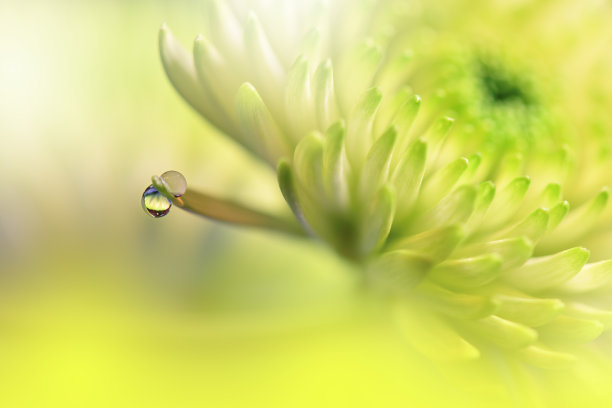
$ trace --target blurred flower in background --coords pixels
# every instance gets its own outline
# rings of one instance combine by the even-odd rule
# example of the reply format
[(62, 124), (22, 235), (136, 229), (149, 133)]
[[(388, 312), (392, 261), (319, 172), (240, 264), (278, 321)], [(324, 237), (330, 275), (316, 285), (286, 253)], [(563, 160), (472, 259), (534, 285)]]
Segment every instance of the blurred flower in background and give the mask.
[[(609, 400), (605, 386), (611, 374), (609, 334), (608, 265), (611, 212), (607, 203), (609, 139), (610, 5), (604, 2), (328, 2), (254, 2), (190, 1), (68, 2), (3, 2), (0, 120), (3, 210), (0, 216), (1, 261), (0, 344), (3, 406), (449, 406), (514, 406), (581, 405)], [(210, 216), (211, 202), (221, 205), (226, 221), (263, 226), (283, 232), (241, 228), (210, 222), (173, 208), (169, 217), (154, 221), (144, 215), (136, 200), (151, 172), (177, 169), (187, 178), (189, 189), (175, 204)], [(185, 106), (164, 79), (153, 35), (162, 20), (161, 55), (172, 83), (206, 120)], [(321, 240), (302, 238), (298, 224)], [(167, 195), (162, 178), (153, 181)], [(192, 54), (187, 46), (199, 32)]]

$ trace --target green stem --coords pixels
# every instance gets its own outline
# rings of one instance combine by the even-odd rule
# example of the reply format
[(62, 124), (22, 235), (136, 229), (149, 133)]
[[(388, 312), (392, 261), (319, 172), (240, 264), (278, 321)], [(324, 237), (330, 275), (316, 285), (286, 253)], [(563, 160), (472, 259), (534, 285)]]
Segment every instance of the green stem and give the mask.
[(162, 194), (171, 200), (174, 205), (185, 210), (208, 218), (233, 224), (267, 229), (299, 236), (307, 236), (302, 227), (294, 220), (281, 218), (252, 209), (238, 203), (225, 199), (216, 198), (205, 193), (199, 192), (188, 188), (182, 196), (176, 197), (169, 193), (163, 181), (157, 176), (153, 176), (152, 180), (155, 187)]

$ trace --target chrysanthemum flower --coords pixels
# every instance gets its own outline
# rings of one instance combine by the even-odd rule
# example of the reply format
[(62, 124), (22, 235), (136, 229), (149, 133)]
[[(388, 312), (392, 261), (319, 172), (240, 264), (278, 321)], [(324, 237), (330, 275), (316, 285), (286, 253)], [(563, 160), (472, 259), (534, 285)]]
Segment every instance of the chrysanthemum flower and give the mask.
[[(147, 195), (154, 216), (173, 205), (218, 220), (312, 237), (324, 241), (356, 266), (368, 287), (392, 304), (390, 310), (411, 345), (435, 360), (475, 359), (484, 353), (498, 353), (541, 367), (563, 367), (575, 360), (576, 346), (591, 342), (612, 326), (612, 312), (590, 304), (587, 294), (608, 284), (612, 271), (612, 261), (589, 262), (589, 251), (575, 244), (595, 226), (608, 201), (609, 191), (604, 188), (573, 210), (563, 197), (561, 184), (566, 181), (568, 162), (566, 135), (555, 134), (558, 124), (556, 111), (527, 69), (502, 56), (475, 49), (417, 60), (410, 49), (409, 35), (393, 24), (397, 18), (392, 1), (375, 7), (368, 3), (297, 6), (298, 2), (281, 2), (259, 14), (245, 13), (221, 1), (211, 1), (208, 10), (208, 32), (196, 38), (192, 54), (184, 49), (164, 25), (160, 32), (161, 57), (169, 79), (185, 100), (215, 127), (276, 170), (280, 189), (293, 215), (271, 214), (187, 188), (183, 195), (173, 192), (175, 180), (155, 176)], [(423, 88), (423, 101), (413, 90)], [(277, 14), (281, 19), (259, 20)]]

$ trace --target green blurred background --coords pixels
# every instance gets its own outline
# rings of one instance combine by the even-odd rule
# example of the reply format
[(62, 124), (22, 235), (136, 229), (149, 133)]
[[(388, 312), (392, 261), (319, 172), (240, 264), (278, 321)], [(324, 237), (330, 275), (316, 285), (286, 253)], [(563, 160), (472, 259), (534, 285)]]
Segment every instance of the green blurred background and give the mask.
[[(303, 353), (270, 351), (300, 339), (296, 332), (333, 318), (335, 307), (325, 319), (319, 319), (326, 303), (342, 304), (351, 281), (345, 266), (321, 267), (322, 262), (339, 263), (322, 249), (282, 237), (224, 227), (176, 210), (165, 219), (152, 220), (140, 208), (140, 195), (153, 175), (175, 168), (206, 190), (249, 199), (264, 206), (280, 205), (280, 195), (264, 182), (275, 177), (215, 133), (185, 105), (166, 80), (157, 54), (157, 29), (166, 20), (185, 44), (189, 44), (203, 20), (201, 3), (194, 1), (6, 1), (0, 2), (3, 23), (0, 29), (0, 162), (2, 197), (0, 228), (0, 406), (76, 406), (248, 406), (247, 401), (287, 398), (280, 383), (287, 375), (280, 367), (300, 367)], [(278, 342), (279, 334), (289, 332), (290, 340)]]
[(254, 162), (237, 147), (219, 135), (186, 106), (166, 80), (157, 54), (157, 30), (164, 20), (187, 47), (204, 22), (201, 1), (140, 0), (72, 1), (3, 0), (0, 4), (0, 175), (1, 201), (0, 230), (0, 407), (137, 407), (368, 406), (508, 406), (543, 403), (551, 396), (512, 381), (510, 372), (486, 378), (492, 367), (478, 364), (443, 369), (411, 351), (383, 312), (359, 299), (352, 269), (320, 245), (282, 236), (223, 226), (177, 210), (157, 221), (143, 214), (139, 200), (152, 175), (171, 169), (182, 171), (190, 184), (207, 191), (244, 200), (262, 208), (279, 208), (283, 204), (271, 171)]

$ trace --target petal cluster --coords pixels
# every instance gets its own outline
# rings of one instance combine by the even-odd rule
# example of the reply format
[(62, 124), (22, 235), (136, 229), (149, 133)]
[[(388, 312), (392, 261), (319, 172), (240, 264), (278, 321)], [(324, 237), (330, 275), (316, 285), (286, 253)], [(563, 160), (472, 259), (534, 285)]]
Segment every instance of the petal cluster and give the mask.
[[(538, 153), (515, 144), (511, 151), (481, 141), (467, 145), (474, 149), (466, 153), (467, 134), (453, 131), (454, 119), (444, 115), (436, 98), (424, 101), (411, 89), (406, 77), (414, 63), (410, 50), (393, 41), (393, 29), (362, 6), (351, 6), (348, 21), (334, 21), (340, 9), (315, 3), (305, 12), (307, 24), (294, 26), (287, 38), (278, 39), (278, 26), (264, 26), (254, 13), (241, 14), (222, 1), (212, 1), (209, 8), (209, 32), (196, 38), (192, 54), (184, 49), (165, 26), (160, 31), (161, 56), (167, 75), (179, 93), (210, 123), (277, 170), (279, 187), (296, 220), (287, 220), (188, 190), (181, 200), (166, 194), (177, 205), (220, 220), (298, 233), (297, 220), (302, 232), (324, 241), (358, 266), (369, 285), (392, 301), (396, 319), (411, 345), (435, 359), (472, 359), (492, 347), (542, 367), (561, 367), (574, 360), (573, 346), (592, 341), (612, 325), (612, 312), (584, 304), (585, 294), (610, 284), (612, 261), (589, 262), (589, 251), (574, 244), (595, 226), (609, 199), (605, 188), (574, 210), (562, 196), (564, 144), (552, 146), (561, 159), (538, 161)], [(488, 94), (473, 102), (474, 84), (462, 77), (469, 89), (449, 87), (457, 120), (479, 125), (493, 120), (495, 130), (519, 139), (524, 128), (548, 121), (534, 105), (537, 98), (518, 80), (504, 78), (505, 72), (484, 59), (479, 68)], [(512, 108), (491, 106), (512, 99)], [(164, 195), (164, 185), (154, 178), (154, 185)], [(289, 16), (296, 12), (288, 2), (285, 6)], [(519, 127), (512, 119), (515, 113), (521, 122)], [(538, 169), (537, 174), (526, 175), (528, 170)]]

